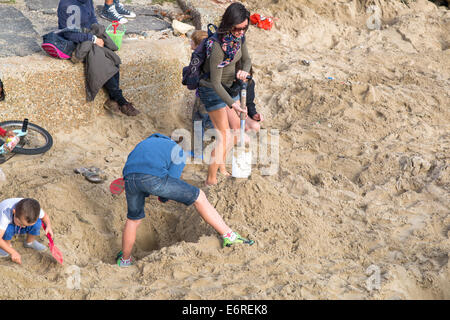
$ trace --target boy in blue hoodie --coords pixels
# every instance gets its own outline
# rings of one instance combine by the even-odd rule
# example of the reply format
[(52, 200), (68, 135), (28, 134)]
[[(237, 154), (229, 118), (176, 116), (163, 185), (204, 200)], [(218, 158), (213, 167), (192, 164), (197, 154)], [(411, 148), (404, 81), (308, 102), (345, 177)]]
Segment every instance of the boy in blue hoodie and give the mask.
[(241, 243), (252, 245), (254, 241), (243, 238), (237, 233), (232, 231), (226, 224), (216, 210), (209, 202), (202, 190), (183, 181), (180, 177), (185, 165), (186, 157), (185, 152), (175, 141), (164, 135), (155, 133), (138, 144), (130, 154), (124, 167), (123, 172), (128, 210), (127, 217), (122, 239), (122, 250), (116, 258), (118, 266), (124, 267), (132, 264), (131, 253), (136, 237), (137, 229), (145, 215), (144, 211), (145, 199), (150, 195), (158, 196), (159, 200), (163, 202), (173, 200), (184, 204), (188, 206), (193, 204), (203, 219), (217, 231), (223, 237), (223, 246), (230, 246), (234, 244)]

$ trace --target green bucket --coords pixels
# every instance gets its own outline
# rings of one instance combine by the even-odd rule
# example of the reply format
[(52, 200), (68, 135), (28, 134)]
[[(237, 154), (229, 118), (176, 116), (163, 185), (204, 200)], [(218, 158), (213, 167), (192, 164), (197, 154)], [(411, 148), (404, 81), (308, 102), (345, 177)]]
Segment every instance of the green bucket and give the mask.
[[(113, 23), (109, 25), (106, 29), (106, 32), (118, 47), (118, 50), (120, 50), (122, 42), (122, 40), (126, 30), (124, 25), (119, 24), (118, 21), (113, 21)], [(124, 29), (123, 30), (119, 30), (118, 27), (119, 26), (120, 26)]]

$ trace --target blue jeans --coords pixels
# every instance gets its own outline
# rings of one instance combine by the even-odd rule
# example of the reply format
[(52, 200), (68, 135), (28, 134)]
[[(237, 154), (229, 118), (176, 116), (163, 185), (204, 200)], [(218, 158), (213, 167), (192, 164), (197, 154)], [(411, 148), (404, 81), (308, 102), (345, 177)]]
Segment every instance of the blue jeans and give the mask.
[(200, 189), (185, 182), (183, 180), (174, 178), (168, 175), (163, 178), (151, 175), (139, 173), (132, 173), (124, 176), (125, 184), (125, 189), (128, 209), (127, 218), (133, 220), (139, 220), (145, 218), (144, 208), (145, 202), (145, 198), (151, 195), (159, 196), (159, 197), (183, 203), (188, 206), (194, 203), (197, 199), (200, 193)]
[[(213, 88), (205, 87), (206, 86), (202, 86), (198, 88), (198, 92), (200, 99), (204, 104), (205, 105), (205, 109), (209, 112), (217, 110), (226, 107), (227, 105), (219, 96), (215, 91)], [(239, 99), (239, 93), (236, 97), (232, 97), (235, 102)]]
[(40, 236), (40, 229), (42, 225), (42, 223), (40, 219), (38, 219), (36, 223), (34, 225), (22, 228), (13, 224), (9, 224), (2, 238), (3, 240), (7, 240), (7, 241), (11, 240), (14, 235), (19, 234), (28, 234), (36, 236)]
[(119, 71), (105, 83), (104, 86), (107, 91), (109, 95), (110, 99), (116, 101), (120, 106), (124, 105), (129, 102), (123, 97), (122, 91), (119, 86), (120, 78), (120, 71)]

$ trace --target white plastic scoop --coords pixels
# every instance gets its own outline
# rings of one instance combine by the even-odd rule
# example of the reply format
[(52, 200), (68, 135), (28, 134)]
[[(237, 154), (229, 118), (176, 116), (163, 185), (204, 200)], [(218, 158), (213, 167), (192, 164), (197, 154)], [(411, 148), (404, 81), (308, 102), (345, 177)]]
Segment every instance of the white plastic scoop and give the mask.
[[(232, 167), (232, 176), (236, 178), (248, 178), (251, 173), (251, 167), (252, 155), (250, 150), (246, 151), (244, 139), (245, 133), (245, 114), (241, 112), (240, 117), (240, 140), (238, 146), (233, 148)], [(247, 86), (247, 82), (242, 82), (241, 89), (241, 108), (246, 110), (246, 100)], [(246, 78), (251, 80), (251, 75)]]

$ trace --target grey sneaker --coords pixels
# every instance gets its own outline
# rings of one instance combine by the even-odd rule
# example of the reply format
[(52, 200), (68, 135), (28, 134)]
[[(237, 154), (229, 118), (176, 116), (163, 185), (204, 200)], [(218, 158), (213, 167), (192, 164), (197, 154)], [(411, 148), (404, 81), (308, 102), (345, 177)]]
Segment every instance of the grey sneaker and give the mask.
[(124, 24), (128, 22), (128, 20), (120, 14), (117, 12), (116, 7), (115, 5), (111, 5), (108, 9), (105, 5), (103, 8), (100, 15), (103, 18), (110, 21), (117, 21), (121, 24)]
[(5, 258), (10, 256), (9, 253), (8, 253), (2, 249), (0, 249), (0, 258)]
[(118, 13), (126, 18), (131, 19), (136, 18), (136, 14), (135, 13), (128, 10), (124, 8), (124, 6), (118, 1), (120, 0), (114, 0), (114, 3), (116, 10)]
[(35, 240), (35, 241), (32, 242), (30, 246), (25, 240), (24, 245), (25, 248), (30, 248), (34, 249), (38, 251), (44, 251), (48, 248), (46, 246), (42, 244)]

